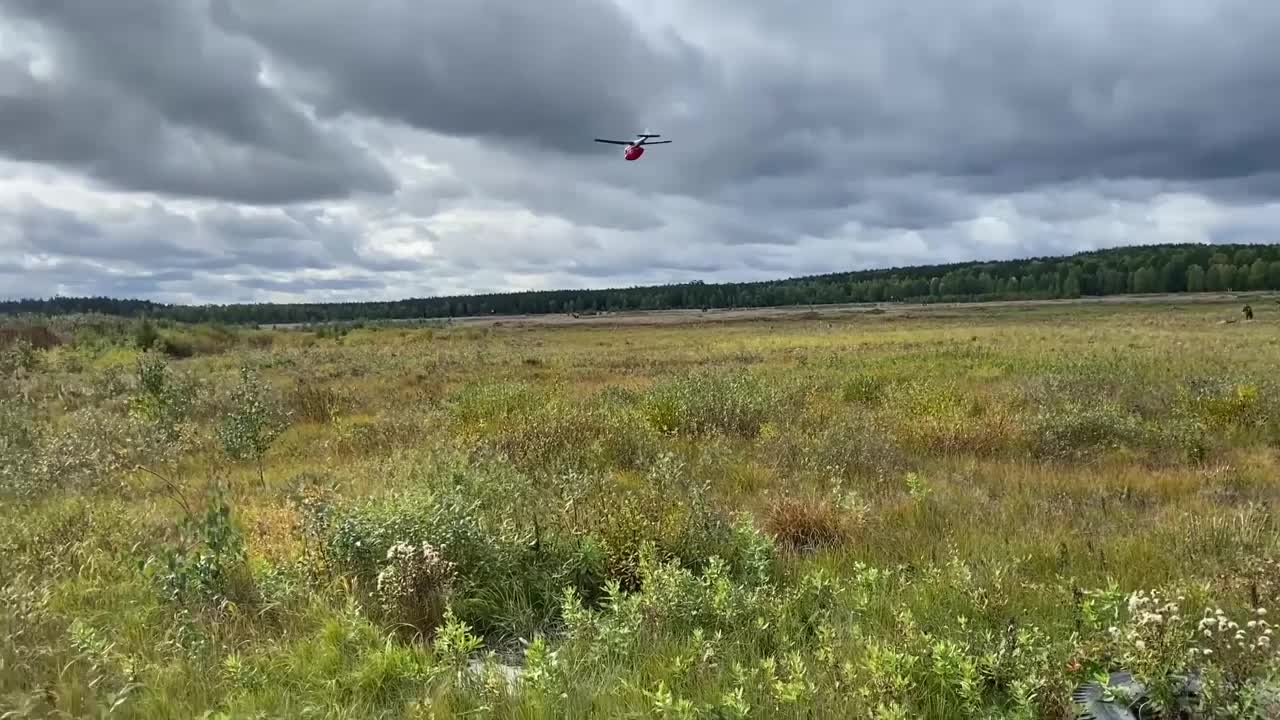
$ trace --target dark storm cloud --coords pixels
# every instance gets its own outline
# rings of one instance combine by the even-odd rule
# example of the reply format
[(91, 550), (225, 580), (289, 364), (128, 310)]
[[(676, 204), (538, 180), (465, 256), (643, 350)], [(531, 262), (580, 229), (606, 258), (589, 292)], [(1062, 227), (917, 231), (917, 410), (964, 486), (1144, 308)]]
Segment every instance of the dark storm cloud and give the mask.
[(645, 198), (632, 196), (606, 186), (569, 180), (554, 185), (534, 177), (519, 177), (512, 175), (484, 186), (491, 196), (511, 200), (534, 212), (559, 216), (580, 224), (613, 229), (633, 231), (653, 230), (661, 227), (663, 222), (659, 214)]
[(13, 211), (0, 212), (0, 220), (9, 219), (18, 238), (20, 250), (34, 254), (105, 260), (127, 261), (140, 264), (171, 265), (187, 267), (194, 265), (215, 265), (219, 260), (214, 254), (179, 239), (191, 236), (194, 226), (188, 219), (159, 208), (152, 208), (151, 212), (133, 213), (117, 217), (115, 222), (103, 222), (103, 218), (86, 215), (34, 201), (29, 201)]
[[(1025, 185), (1102, 178), (1148, 178), (1193, 181), (1243, 177), (1275, 168), (1280, 156), (1280, 63), (1274, 63), (1274, 36), (1280, 29), (1280, 6), (1247, 0), (1143, 6), (1095, 1), (1051, 5), (1006, 3), (966, 5), (933, 0), (920, 9), (932, 11), (932, 22), (915, 24), (922, 16), (845, 9), (849, 24), (839, 24), (853, 45), (870, 41), (886, 54), (886, 73), (869, 96), (861, 83), (851, 83), (852, 96), (866, 103), (899, 105), (894, 131), (881, 126), (873, 135), (900, 150), (872, 163), (884, 173), (922, 167), (947, 175), (974, 176), (987, 191), (1024, 189)], [(911, 96), (914, 84), (919, 100), (900, 104), (894, 98)], [(856, 141), (858, 128), (846, 128), (845, 137)]]
[(0, 23), (10, 22), (21, 35), (40, 39), (53, 61), (53, 73), (37, 73), (26, 63), (10, 62), (0, 72), (0, 152), (15, 159), (74, 168), (120, 188), (216, 198), (254, 204), (269, 204), (345, 196), (356, 190), (388, 192), (395, 186), (387, 170), (345, 139), (319, 128), (281, 94), (260, 82), (260, 51), (243, 39), (227, 35), (209, 22), (204, 0), (125, 0), (119, 3), (70, 0), (0, 0)]
[(124, 298), (157, 297), (169, 292), (176, 286), (188, 286), (193, 279), (191, 273), (183, 271), (167, 271), (155, 273), (135, 272), (108, 273), (98, 264), (73, 259), (60, 261), (52, 265), (25, 266), (16, 262), (0, 262), (0, 297), (7, 299), (51, 297), (58, 294), (76, 296), (94, 296), (105, 295)]
[(371, 255), (356, 247), (360, 239), (350, 227), (306, 210), (268, 211), (217, 207), (188, 216), (157, 206), (101, 213), (71, 211), (27, 199), (13, 208), (0, 208), (0, 297), (44, 297), (54, 294), (152, 298), (163, 302), (258, 301), (280, 296), (346, 300), (384, 294), (389, 278), (422, 272), (424, 264), (419, 260)]
[(108, 262), (125, 262), (136, 267), (169, 267), (207, 271), (221, 271), (244, 265), (279, 270), (325, 269), (334, 267), (334, 262), (313, 239), (295, 243), (270, 234), (237, 236), (220, 233), (217, 224), (206, 224), (157, 205), (98, 215), (84, 214), (30, 200), (13, 211), (0, 212), (0, 218), (10, 218), (19, 239), (19, 247), (26, 253), (91, 259)]
[[(1207, 182), (1191, 183), (1181, 183), (1179, 189), (1194, 192), (1198, 191), (1211, 196), (1229, 206), (1246, 206), (1274, 202), (1280, 197), (1280, 169), (1275, 171), (1263, 172), (1245, 177), (1220, 179)], [(1280, 167), (1280, 159), (1276, 163)]]
[(220, 206), (201, 213), (201, 222), (220, 237), (245, 242), (253, 242), (265, 239), (276, 239), (297, 240), (306, 236), (308, 228), (287, 213), (275, 213), (268, 215), (249, 215), (225, 206)]
[[(64, 281), (143, 288), (230, 298), (282, 294), (328, 297), (497, 288), (505, 283), (568, 286), (768, 277), (889, 265), (1066, 252), (1112, 244), (1221, 237), (1267, 239), (1279, 217), (1258, 208), (1280, 197), (1280, 64), (1273, 59), (1280, 5), (1249, 0), (1188, 0), (1144, 6), (1099, 0), (965, 3), (814, 0), (797, 6), (754, 0), (551, 0), (537, 4), (493, 0), (371, 0), (206, 0), (0, 0), (0, 20), (20, 19), (21, 49), (0, 49), (0, 154), (73, 169), (119, 186), (162, 194), (153, 204), (128, 211), (52, 210), (55, 195), (0, 227), (0, 262), (15, 263), (5, 252), (93, 260)], [(591, 137), (626, 137), (646, 126), (672, 140), (631, 164)], [(231, 203), (178, 210), (164, 194), (219, 197)], [(339, 203), (295, 204), (362, 189), (378, 193)], [(33, 62), (39, 43), (54, 53), (52, 72)], [(236, 204), (283, 205), (260, 213)], [(258, 79), (265, 58), (273, 83)], [(1226, 224), (1226, 212), (1249, 216)]]
[(537, 3), (502, 0), (438, 0), (427, 5), (409, 0), (379, 0), (368, 3), (322, 0), (264, 3), (253, 0), (216, 0), (216, 17), (226, 27), (253, 36), (311, 80), (318, 107), (326, 114), (365, 112), (443, 134), (527, 141), (566, 152), (591, 152), (590, 138), (635, 133), (655, 103), (662, 103), (679, 78), (687, 84), (700, 62), (690, 49), (671, 36), (665, 48), (645, 37), (611, 0), (543, 0)]
[(749, 0), (717, 0), (674, 10), (696, 41), (730, 68), (718, 83), (705, 87), (697, 111), (661, 126), (684, 144), (663, 163), (673, 166), (669, 186), (694, 195), (731, 193), (760, 176), (824, 186), (810, 202), (842, 203), (842, 181), (940, 175), (977, 194), (996, 194), (1061, 183), (1136, 178), (1183, 182), (1228, 195), (1242, 188), (1236, 180), (1275, 170), (1280, 162), (1280, 63), (1274, 62), (1273, 39), (1280, 30), (1280, 6), (1246, 0), (1139, 5), (1100, 2), (1033, 4), (1006, 2), (970, 4), (931, 0), (916, 4), (817, 2), (798, 8)]
[[(750, 0), (720, 0), (675, 11), (677, 24), (664, 30), (647, 25), (645, 4), (629, 15), (608, 0), (516, 4), (498, 0), (447, 0), (422, 7), (408, 0), (279, 2), (214, 0), (210, 14), (203, 3), (135, 0), (123, 7), (148, 9), (145, 24), (116, 6), (63, 0), (0, 0), (0, 7), (50, 28), (73, 72), (71, 88), (29, 77), (6, 110), (26, 151), (11, 151), (35, 159), (94, 158), (98, 173), (133, 178), (134, 184), (270, 200), (337, 194), (353, 184), (351, 174), (315, 172), (320, 160), (362, 169), (354, 186), (387, 187), (351, 146), (318, 130), (275, 91), (259, 85), (253, 40), (291, 68), (292, 89), (330, 115), (363, 113), (449, 135), (531, 141), (535, 147), (577, 154), (603, 152), (588, 137), (654, 126), (678, 141), (632, 175), (696, 197), (722, 196), (761, 179), (808, 182), (817, 188), (804, 194), (779, 189), (773, 205), (827, 207), (857, 206), (840, 181), (939, 174), (956, 178), (978, 193), (997, 193), (1083, 179), (1140, 177), (1187, 181), (1236, 179), (1273, 170), (1280, 148), (1280, 65), (1272, 61), (1271, 39), (1280, 28), (1280, 5), (1242, 0), (1137, 7), (1091, 0), (1043, 5), (1003, 2), (968, 5), (932, 0), (914, 4), (814, 2), (798, 9)], [(161, 118), (267, 153), (213, 152), (213, 172), (183, 171), (182, 135), (164, 133)], [(927, 223), (931, 214), (964, 215), (957, 209), (883, 199), (862, 204), (866, 224)], [(136, 153), (97, 137), (124, 136), (133, 127), (162, 152)], [(107, 98), (122, 90), (136, 100), (104, 114)], [(87, 133), (69, 118), (90, 118), (107, 132)], [(78, 113), (41, 112), (60, 101), (81, 105)], [(531, 202), (546, 204), (549, 182), (528, 192)], [(1229, 194), (1240, 185), (1220, 181), (1211, 186)], [(637, 219), (618, 226), (637, 229), (654, 223)]]
[(1053, 193), (1033, 191), (1011, 194), (1008, 198), (1013, 209), (1021, 215), (1050, 223), (1074, 221), (1107, 214), (1114, 203), (1148, 202), (1163, 189), (1144, 183), (1128, 183), (1123, 186), (1103, 186), (1081, 183), (1056, 188)]
[(354, 288), (364, 290), (382, 288), (382, 283), (338, 278), (330, 281), (306, 279), (284, 282), (252, 277), (247, 278), (214, 276), (183, 271), (145, 272), (105, 272), (100, 265), (72, 260), (52, 266), (25, 267), (16, 263), (0, 262), (0, 297), (5, 299), (50, 297), (55, 295), (84, 296), (106, 295), (121, 298), (144, 298), (164, 302), (194, 303), (213, 302), (251, 302), (265, 300), (267, 293), (278, 292), (287, 294), (314, 292), (324, 297), (340, 296)]
[(421, 268), (421, 263), (403, 259), (372, 256), (358, 250), (359, 233), (352, 226), (327, 224), (315, 214), (304, 211), (251, 211), (222, 206), (189, 216), (155, 205), (98, 214), (80, 213), (29, 199), (12, 209), (0, 209), (0, 234), (6, 229), (16, 241), (15, 250), (30, 256), (87, 260), (124, 268), (129, 272), (166, 268), (177, 273), (220, 273), (243, 270), (289, 272), (357, 267), (372, 271), (409, 271)]
[(726, 246), (792, 245), (799, 240), (799, 236), (789, 228), (776, 226), (774, 222), (764, 223), (760, 219), (729, 213), (723, 213), (707, 219), (700, 227)]
[(952, 191), (930, 188), (925, 183), (908, 183), (892, 188), (886, 188), (872, 195), (865, 201), (857, 205), (853, 215), (859, 222), (872, 227), (917, 230), (948, 225), (955, 222), (972, 218), (975, 213), (975, 204), (973, 199)]
[[(451, 0), (423, 12), (408, 12), (404, 1), (384, 0), (367, 9), (331, 1), (293, 5), (223, 0), (224, 22), (292, 61), (330, 112), (365, 112), (425, 129), (463, 136), (533, 141), (539, 148), (612, 154), (587, 142), (600, 123), (622, 129), (645, 123), (677, 141), (624, 171), (598, 164), (548, 167), (544, 183), (523, 193), (528, 204), (596, 224), (596, 203), (555, 182), (569, 173), (632, 190), (647, 187), (720, 202), (755, 217), (800, 210), (842, 209), (846, 216), (828, 228), (853, 220), (868, 226), (919, 229), (969, 218), (973, 203), (966, 194), (995, 195), (1045, 185), (1134, 177), (1190, 184), (1222, 196), (1273, 191), (1272, 184), (1241, 180), (1274, 167), (1280, 152), (1280, 64), (1271, 61), (1271, 39), (1280, 28), (1280, 6), (1243, 0), (1139, 7), (1092, 1), (1043, 5), (1003, 2), (969, 5), (933, 0), (914, 5), (821, 2), (785, 9), (773, 3), (726, 1), (677, 8), (675, 30), (687, 38), (658, 46), (642, 28), (647, 7), (636, 2), (636, 15), (621, 14), (605, 3), (581, 2), (574, 8)], [(881, 193), (863, 186), (885, 179), (901, 181), (894, 190)], [(505, 158), (513, 169), (524, 166), (519, 154)], [(631, 81), (635, 94), (614, 91)], [(939, 193), (937, 177), (952, 179)], [(579, 28), (610, 27), (608, 34)]]

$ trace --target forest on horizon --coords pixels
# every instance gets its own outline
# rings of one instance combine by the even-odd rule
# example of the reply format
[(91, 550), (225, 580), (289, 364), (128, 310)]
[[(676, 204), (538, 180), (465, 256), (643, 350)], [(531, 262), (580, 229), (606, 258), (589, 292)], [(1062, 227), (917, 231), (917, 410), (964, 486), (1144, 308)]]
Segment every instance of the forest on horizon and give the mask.
[(62, 297), (0, 301), (0, 315), (58, 315), (90, 313), (192, 322), (217, 322), (237, 324), (272, 324), (529, 314), (584, 313), (645, 310), (738, 308), (878, 302), (967, 302), (1031, 299), (1056, 299), (1127, 294), (1280, 290), (1280, 244), (1182, 244), (1120, 247), (1065, 256), (996, 261), (979, 261), (844, 272), (766, 281), (715, 283), (698, 282), (610, 289), (531, 291), (357, 302), (172, 305), (143, 300), (102, 297)]

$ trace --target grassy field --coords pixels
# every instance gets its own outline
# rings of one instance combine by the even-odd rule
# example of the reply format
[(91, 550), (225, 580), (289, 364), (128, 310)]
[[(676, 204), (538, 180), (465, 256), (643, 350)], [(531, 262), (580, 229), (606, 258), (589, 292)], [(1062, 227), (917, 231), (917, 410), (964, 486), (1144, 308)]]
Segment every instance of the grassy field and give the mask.
[(1266, 609), (1280, 609), (1280, 551), (1273, 512), (1280, 490), (1280, 303), (1255, 300), (1253, 322), (1240, 321), (1239, 303), (1116, 303), (947, 308), (710, 323), (363, 327), (313, 330), (258, 330), (160, 325), (156, 336), (127, 321), (56, 319), (51, 327), (62, 343), (44, 350), (11, 343), (0, 356), (0, 717), (275, 718), (1071, 718), (1073, 689), (1112, 670), (1130, 670), (1168, 705), (1187, 669), (1202, 673), (1199, 717), (1278, 717), (1271, 685), (1279, 668)]

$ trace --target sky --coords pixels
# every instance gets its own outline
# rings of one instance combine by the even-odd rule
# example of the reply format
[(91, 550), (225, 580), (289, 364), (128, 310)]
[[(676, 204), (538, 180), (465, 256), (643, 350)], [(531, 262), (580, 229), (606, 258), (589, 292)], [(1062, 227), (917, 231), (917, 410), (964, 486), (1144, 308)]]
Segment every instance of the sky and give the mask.
[[(0, 0), (0, 298), (105, 295), (181, 303), (379, 300), (463, 293), (765, 279), (878, 267), (1061, 254), (1113, 246), (1170, 242), (1273, 242), (1280, 236), (1280, 65), (1275, 59), (1280, 4), (1253, 0), (1165, 0), (1157, 4), (1110, 0), (859, 0), (684, 0), (112, 0)], [(644, 130), (671, 139), (634, 163), (592, 138), (628, 139)]]

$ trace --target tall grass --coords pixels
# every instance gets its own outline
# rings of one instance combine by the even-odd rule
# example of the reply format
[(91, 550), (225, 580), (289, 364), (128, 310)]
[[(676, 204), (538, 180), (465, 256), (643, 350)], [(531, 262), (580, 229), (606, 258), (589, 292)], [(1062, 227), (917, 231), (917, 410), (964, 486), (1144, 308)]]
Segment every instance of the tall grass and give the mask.
[(47, 323), (58, 342), (7, 344), (0, 374), (0, 715), (7, 717), (291, 717), (1070, 718), (1073, 688), (1115, 669), (1137, 673), (1156, 701), (1176, 696), (1178, 674), (1195, 668), (1206, 683), (1196, 717), (1271, 717), (1277, 659), (1268, 610), (1280, 612), (1280, 554), (1274, 505), (1280, 494), (1280, 393), (1274, 323), (1263, 307), (1252, 323), (1216, 324), (1221, 308), (1194, 306), (1164, 311), (1115, 304), (1097, 309), (913, 311), (911, 319), (883, 316), (670, 326), (483, 328), (351, 326), (315, 331), (250, 331), (78, 318)]

